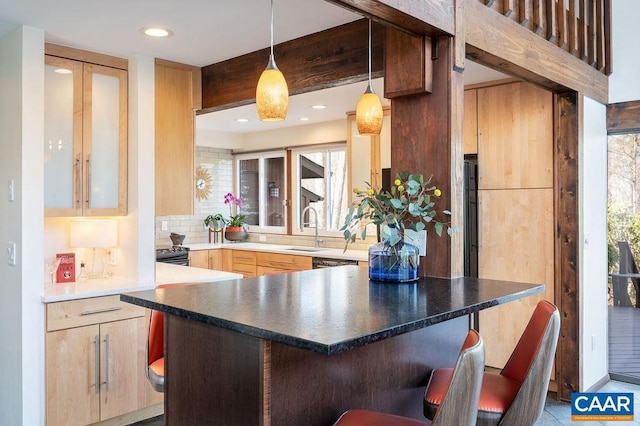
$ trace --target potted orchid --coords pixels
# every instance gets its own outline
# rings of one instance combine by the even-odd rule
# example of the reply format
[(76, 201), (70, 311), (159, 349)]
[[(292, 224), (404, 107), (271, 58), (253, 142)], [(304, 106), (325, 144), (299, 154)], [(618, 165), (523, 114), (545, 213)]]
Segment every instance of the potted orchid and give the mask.
[(240, 214), (239, 211), (235, 215), (233, 214), (234, 206), (237, 211), (242, 207), (242, 200), (229, 192), (224, 197), (224, 203), (229, 205), (229, 217), (226, 221), (225, 238), (231, 241), (242, 241), (248, 239), (248, 231), (247, 233), (248, 226), (245, 221), (246, 215)]

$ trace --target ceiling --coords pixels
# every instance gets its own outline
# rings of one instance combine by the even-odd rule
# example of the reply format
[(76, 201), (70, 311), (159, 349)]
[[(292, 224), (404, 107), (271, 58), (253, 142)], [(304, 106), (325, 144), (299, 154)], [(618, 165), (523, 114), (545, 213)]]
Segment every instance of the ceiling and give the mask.
[[(44, 29), (46, 42), (122, 57), (137, 55), (156, 57), (197, 66), (204, 66), (264, 48), (269, 46), (270, 24), (270, 0), (4, 0), (0, 0), (0, 36), (21, 25)], [(343, 118), (346, 111), (354, 110), (358, 98), (365, 90), (366, 82), (291, 97), (287, 121), (278, 123), (263, 123), (259, 121), (252, 105), (200, 116), (197, 121), (197, 126), (220, 131), (245, 133)], [(359, 19), (361, 16), (322, 0), (274, 0), (274, 43), (276, 44)], [(501, 78), (502, 74), (478, 66), (465, 70), (465, 83)], [(152, 39), (142, 34), (140, 29), (150, 26), (162, 26), (173, 31), (173, 36), (166, 39)], [(383, 80), (377, 80), (374, 87), (379, 95), (383, 93)], [(318, 103), (327, 105), (326, 110), (312, 110), (309, 106)], [(237, 123), (236, 118), (249, 118), (248, 123)], [(299, 118), (308, 117), (309, 121), (301, 122)]]

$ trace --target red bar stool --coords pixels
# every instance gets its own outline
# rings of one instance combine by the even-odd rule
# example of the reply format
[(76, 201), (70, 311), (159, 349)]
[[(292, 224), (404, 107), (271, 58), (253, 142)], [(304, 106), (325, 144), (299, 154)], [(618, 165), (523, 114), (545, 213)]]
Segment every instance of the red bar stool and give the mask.
[(447, 381), (443, 400), (435, 414), (433, 421), (425, 423), (413, 419), (389, 414), (357, 409), (346, 411), (333, 426), (422, 426), (431, 424), (435, 426), (439, 425), (446, 426), (472, 426), (476, 424), (479, 397), (484, 366), (484, 347), (480, 335), (474, 330), (469, 331), (448, 381)]
[[(164, 392), (165, 375), (164, 372), (164, 316), (162, 312), (151, 310), (150, 316), (147, 349), (146, 375), (154, 390), (158, 392)], [(194, 285), (203, 283), (183, 283), (179, 284), (162, 284), (157, 286), (156, 289)]]
[[(533, 425), (540, 417), (543, 411), (560, 328), (560, 317), (556, 306), (544, 300), (538, 303), (530, 320), (508, 361), (500, 374), (484, 372), (478, 410), (478, 425), (516, 425), (520, 426)], [(446, 385), (452, 374), (452, 369), (436, 369), (425, 393), (424, 413), (427, 418), (434, 418), (447, 390)]]

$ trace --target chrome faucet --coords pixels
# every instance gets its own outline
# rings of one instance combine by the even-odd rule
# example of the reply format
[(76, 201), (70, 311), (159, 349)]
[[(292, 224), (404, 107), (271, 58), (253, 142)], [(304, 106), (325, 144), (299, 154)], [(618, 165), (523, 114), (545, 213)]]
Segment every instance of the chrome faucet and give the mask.
[(314, 245), (317, 249), (318, 248), (321, 241), (318, 237), (318, 214), (317, 210), (313, 207), (309, 205), (303, 209), (300, 219), (301, 221), (300, 231), (303, 231), (303, 227), (306, 225), (310, 226), (311, 222), (310, 221), (306, 223), (304, 221), (304, 217), (305, 213), (309, 210), (313, 211), (315, 216), (315, 232)]

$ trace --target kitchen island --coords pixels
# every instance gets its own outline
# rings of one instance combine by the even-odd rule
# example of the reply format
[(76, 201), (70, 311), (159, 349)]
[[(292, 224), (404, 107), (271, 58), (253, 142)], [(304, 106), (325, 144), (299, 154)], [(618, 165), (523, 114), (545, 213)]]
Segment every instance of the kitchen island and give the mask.
[(121, 300), (165, 312), (166, 359), (165, 424), (286, 425), (330, 425), (345, 410), (351, 408), (369, 408), (422, 419), (422, 394), (431, 369), (453, 364), (468, 328), (468, 314), (543, 291), (543, 285), (466, 278), (452, 279), (422, 278), (416, 283), (399, 285), (370, 282), (366, 269), (353, 266), (330, 268), (121, 295)]

